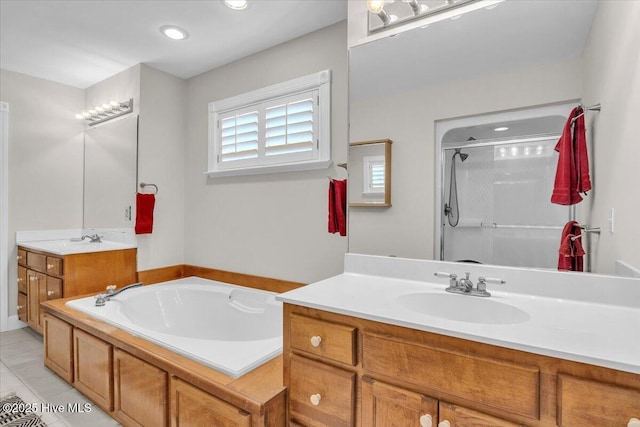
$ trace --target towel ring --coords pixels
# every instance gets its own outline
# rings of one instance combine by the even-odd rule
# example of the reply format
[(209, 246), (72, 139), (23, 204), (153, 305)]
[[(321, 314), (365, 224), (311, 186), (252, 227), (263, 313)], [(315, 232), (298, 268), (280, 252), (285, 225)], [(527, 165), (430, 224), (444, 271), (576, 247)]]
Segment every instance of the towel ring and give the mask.
[(144, 189), (146, 187), (153, 187), (155, 188), (155, 192), (152, 194), (158, 194), (158, 186), (154, 184), (141, 182), (140, 185), (139, 183), (140, 188)]

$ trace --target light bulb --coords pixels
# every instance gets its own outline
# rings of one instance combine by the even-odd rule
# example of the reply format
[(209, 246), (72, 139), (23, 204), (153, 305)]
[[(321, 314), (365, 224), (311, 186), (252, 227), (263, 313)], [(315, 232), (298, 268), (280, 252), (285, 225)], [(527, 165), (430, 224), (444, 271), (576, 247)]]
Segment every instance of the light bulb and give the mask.
[(91, 116), (91, 114), (89, 112), (85, 111), (84, 111), (81, 113), (83, 117), (87, 118)]
[(384, 0), (367, 0), (367, 6), (369, 11), (376, 14), (380, 13), (383, 10), (385, 2)]
[(100, 106), (95, 106), (94, 109), (96, 111), (99, 113), (101, 113), (105, 110)]
[(78, 119), (83, 119), (85, 118), (83, 114), (79, 113), (80, 114), (75, 114), (75, 118)]
[(97, 111), (93, 109), (91, 109), (88, 111), (90, 115), (96, 115), (97, 113)]
[(118, 102), (114, 101), (110, 101), (110, 105), (113, 107), (118, 107), (121, 105)]

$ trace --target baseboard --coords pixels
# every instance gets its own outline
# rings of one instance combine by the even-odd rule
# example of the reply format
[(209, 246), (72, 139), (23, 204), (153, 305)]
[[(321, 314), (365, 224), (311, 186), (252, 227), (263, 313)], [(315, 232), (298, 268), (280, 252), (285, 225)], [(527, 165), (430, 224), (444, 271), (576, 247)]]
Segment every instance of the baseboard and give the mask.
[(6, 329), (0, 332), (2, 332), (9, 331), (23, 328), (29, 325), (19, 320), (17, 315), (11, 315), (13, 316), (9, 316), (7, 320)]
[(195, 276), (217, 281), (280, 293), (295, 289), (305, 285), (304, 283), (295, 282), (265, 277), (195, 266), (189, 265), (177, 265), (160, 268), (147, 270), (138, 272), (138, 280), (145, 284), (150, 284), (173, 280), (184, 277)]

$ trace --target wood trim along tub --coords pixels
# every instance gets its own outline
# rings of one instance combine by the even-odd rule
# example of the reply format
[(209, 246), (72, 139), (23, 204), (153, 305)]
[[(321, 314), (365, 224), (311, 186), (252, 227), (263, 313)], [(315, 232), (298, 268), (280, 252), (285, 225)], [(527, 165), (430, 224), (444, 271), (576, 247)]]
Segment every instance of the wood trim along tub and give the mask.
[[(266, 425), (257, 421), (260, 416), (266, 416), (267, 426), (283, 424), (285, 389), (283, 385), (283, 359), (280, 355), (239, 378), (233, 379), (215, 370), (141, 338), (134, 336), (123, 330), (65, 306), (65, 302), (75, 298), (64, 298), (41, 303), (42, 309), (48, 314), (66, 322), (75, 328), (85, 332), (158, 368), (167, 372), (170, 377), (176, 377), (244, 411), (257, 415), (254, 427)], [(103, 407), (116, 419), (116, 414)]]
[(279, 293), (295, 289), (307, 284), (296, 282), (258, 276), (190, 265), (176, 265), (160, 268), (147, 270), (138, 272), (138, 280), (146, 285), (187, 277), (194, 276), (222, 282)]

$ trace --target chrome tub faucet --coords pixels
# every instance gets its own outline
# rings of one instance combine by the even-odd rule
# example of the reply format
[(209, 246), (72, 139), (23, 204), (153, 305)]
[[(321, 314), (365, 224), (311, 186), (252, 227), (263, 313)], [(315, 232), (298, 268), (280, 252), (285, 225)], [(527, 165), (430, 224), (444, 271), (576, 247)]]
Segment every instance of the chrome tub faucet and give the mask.
[(143, 286), (143, 282), (138, 282), (123, 287), (116, 291), (116, 285), (110, 285), (106, 287), (106, 293), (101, 293), (95, 296), (96, 299), (95, 306), (104, 306), (108, 300), (109, 301), (111, 297), (113, 297), (121, 293), (126, 290), (136, 287)]

